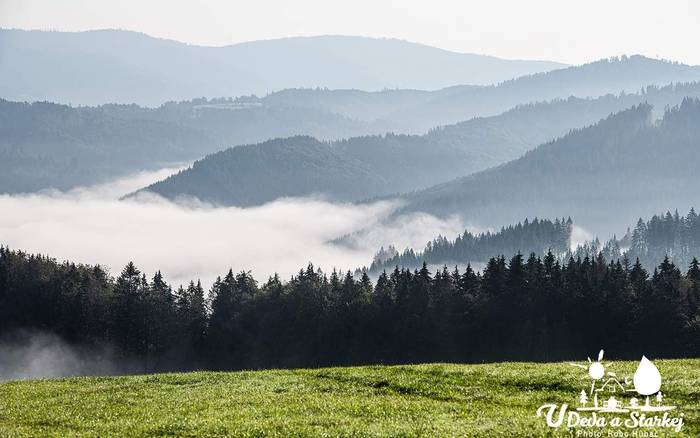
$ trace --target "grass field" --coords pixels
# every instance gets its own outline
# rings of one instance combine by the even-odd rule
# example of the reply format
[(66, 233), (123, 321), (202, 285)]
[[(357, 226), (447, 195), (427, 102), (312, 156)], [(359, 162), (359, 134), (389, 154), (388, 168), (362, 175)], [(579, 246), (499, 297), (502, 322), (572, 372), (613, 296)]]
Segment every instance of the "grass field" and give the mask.
[[(566, 364), (501, 363), (477, 365), (368, 366), (364, 367), (217, 373), (212, 372), (8, 382), (0, 384), (0, 436), (112, 437), (151, 436), (240, 436), (244, 437), (279, 436), (577, 436), (584, 429), (548, 428), (544, 420), (535, 416), (536, 409), (545, 402), (565, 403), (576, 407), (580, 391), (591, 386), (585, 371)], [(668, 403), (678, 406), (673, 415), (684, 414), (684, 424), (680, 434), (664, 429), (619, 429), (631, 436), (700, 436), (700, 360), (655, 360), (663, 378), (662, 390)], [(617, 362), (611, 367), (620, 376), (633, 375), (637, 362)], [(589, 433), (605, 430), (600, 436), (609, 436), (605, 429), (588, 429)]]

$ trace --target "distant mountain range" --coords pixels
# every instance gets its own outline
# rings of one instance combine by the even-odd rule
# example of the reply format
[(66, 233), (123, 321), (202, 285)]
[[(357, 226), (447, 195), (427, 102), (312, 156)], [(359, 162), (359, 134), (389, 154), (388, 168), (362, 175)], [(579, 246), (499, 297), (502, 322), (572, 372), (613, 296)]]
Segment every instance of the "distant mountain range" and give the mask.
[(490, 87), (455, 87), (434, 93), (431, 98), (414, 105), (407, 104), (391, 114), (381, 118), (376, 122), (386, 124), (404, 132), (421, 133), (437, 125), (454, 123), (478, 116), (497, 115), (519, 104), (544, 101), (572, 96), (581, 97), (596, 97), (611, 93), (616, 94), (621, 92), (635, 93), (648, 85), (664, 85), (676, 82), (691, 82), (700, 80), (700, 66), (690, 66), (671, 62), (656, 60), (636, 55), (597, 61), (592, 63), (525, 76)]
[(609, 95), (595, 99), (572, 98), (537, 104), (522, 105), (499, 116), (479, 118), (433, 130), (423, 136), (397, 135), (364, 136), (331, 142), (322, 142), (307, 136), (273, 140), (259, 144), (231, 148), (199, 160), (190, 168), (145, 188), (166, 197), (191, 196), (219, 205), (251, 206), (261, 204), (282, 197), (318, 194), (335, 201), (354, 201), (424, 188), (513, 160), (539, 144), (566, 134), (572, 129), (587, 126), (611, 114), (644, 102), (649, 102), (660, 108), (679, 104), (686, 96), (700, 96), (700, 83), (657, 88), (650, 87), (637, 94)]
[(266, 108), (311, 108), (340, 115), (352, 119), (362, 121), (365, 125), (363, 134), (388, 132), (412, 134), (422, 134), (437, 126), (456, 123), (476, 117), (498, 115), (518, 105), (571, 97), (598, 97), (608, 94), (637, 93), (645, 86), (700, 81), (700, 67), (686, 65), (636, 56), (626, 56), (555, 70), (545, 73), (524, 76), (492, 86), (455, 86), (433, 91), (407, 90), (386, 90), (379, 92), (370, 92), (354, 90), (298, 89), (283, 90), (261, 97), (241, 97), (235, 100), (238, 104)]
[[(259, 183), (245, 201), (253, 204), (292, 193), (323, 192), (337, 200), (339, 193), (352, 200), (398, 192), (419, 189), (513, 159), (536, 145), (596, 121), (608, 114), (647, 100), (662, 112), (665, 105), (675, 105), (685, 96), (697, 95), (696, 83), (639, 94), (642, 84), (660, 84), (700, 77), (697, 68), (639, 57), (628, 57), (534, 75), (488, 87), (460, 86), (435, 91), (393, 90), (370, 92), (353, 90), (287, 89), (261, 97), (249, 96), (169, 102), (152, 109), (135, 105), (107, 104), (96, 107), (73, 107), (42, 102), (30, 104), (0, 100), (0, 171), (0, 192), (25, 192), (51, 187), (65, 189), (78, 185), (96, 183), (134, 171), (154, 168), (170, 162), (194, 160), (231, 146), (260, 143), (274, 138), (306, 136), (333, 143), (330, 153), (340, 161), (348, 159), (373, 175), (368, 181), (348, 190), (323, 179), (315, 179), (316, 167), (305, 167), (300, 157), (301, 172), (293, 178), (310, 181), (282, 188), (263, 188), (261, 178), (251, 178)], [(607, 97), (595, 102), (571, 100), (568, 96), (608, 91), (619, 93), (619, 87), (638, 93), (634, 96)], [(567, 99), (553, 106), (528, 107), (527, 103), (542, 99), (537, 96)], [(216, 197), (222, 203), (238, 203), (234, 188), (220, 188), (229, 194)], [(166, 193), (190, 192), (189, 188), (179, 185)], [(435, 130), (453, 120), (469, 122)], [(387, 135), (417, 132), (424, 136)], [(306, 154), (296, 144), (294, 153)], [(524, 108), (506, 112), (518, 104)], [(276, 141), (281, 149), (286, 141)], [(506, 111), (503, 117), (492, 117)], [(258, 197), (257, 190), (267, 194)]]
[(41, 102), (30, 104), (0, 100), (0, 193), (29, 192), (47, 188), (68, 189), (75, 186), (99, 183), (131, 172), (157, 168), (173, 162), (190, 161), (234, 144), (260, 141), (271, 137), (293, 135), (307, 132), (320, 138), (364, 134), (364, 124), (339, 115), (310, 108), (266, 108), (252, 107), (237, 111), (229, 101), (192, 101), (168, 104), (155, 109), (144, 108), (133, 105), (106, 105), (98, 107), (77, 107)]
[(482, 55), (457, 53), (406, 41), (347, 36), (300, 37), (250, 42), (221, 47), (202, 47), (151, 37), (141, 33), (118, 30), (105, 30), (81, 32), (31, 31), (2, 29), (0, 33), (0, 95), (6, 99), (24, 101), (46, 100), (72, 104), (93, 105), (105, 103), (132, 103), (154, 106), (169, 100), (180, 100), (203, 96), (210, 97), (263, 94), (282, 89), (304, 87), (325, 87), (335, 89), (381, 90), (385, 88), (438, 89), (459, 84), (489, 85), (528, 74), (552, 70), (565, 66), (557, 62), (508, 60)]
[(577, 224), (599, 235), (621, 233), (639, 217), (647, 217), (656, 212), (696, 204), (700, 185), (697, 170), (700, 166), (700, 101), (686, 98), (680, 106), (669, 110), (660, 121), (653, 121), (651, 105), (643, 104), (609, 117), (593, 126), (573, 132), (560, 139), (541, 145), (521, 158), (497, 167), (400, 197), (406, 205), (399, 213), (420, 211), (443, 216), (458, 214), (471, 223), (495, 227), (513, 222), (525, 214), (540, 217), (571, 216)]

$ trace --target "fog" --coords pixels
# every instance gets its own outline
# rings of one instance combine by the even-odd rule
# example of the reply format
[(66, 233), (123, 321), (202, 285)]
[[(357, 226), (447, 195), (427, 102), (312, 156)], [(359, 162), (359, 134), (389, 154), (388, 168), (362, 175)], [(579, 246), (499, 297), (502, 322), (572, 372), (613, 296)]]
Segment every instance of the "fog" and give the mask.
[(33, 331), (19, 331), (0, 339), (0, 381), (11, 380), (75, 376), (104, 375), (131, 373), (143, 370), (136, 363), (122, 359), (117, 360), (116, 356), (109, 347), (95, 347), (89, 348), (69, 345), (56, 335)]
[[(177, 285), (199, 279), (207, 286), (231, 267), (234, 271), (249, 270), (261, 282), (276, 271), (286, 279), (310, 262), (326, 271), (334, 269), (351, 270), (369, 263), (378, 246), (392, 244), (401, 249), (408, 246), (419, 248), (438, 234), (454, 237), (466, 228), (457, 218), (443, 220), (424, 214), (413, 214), (387, 224), (389, 216), (398, 204), (386, 201), (363, 205), (329, 203), (319, 198), (282, 199), (254, 208), (216, 208), (191, 199), (172, 202), (148, 193), (126, 201), (118, 198), (177, 170), (178, 166), (157, 171), (140, 173), (102, 185), (79, 188), (66, 192), (52, 191), (21, 195), (0, 195), (0, 244), (32, 253), (46, 254), (58, 259), (101, 265), (117, 276), (127, 262), (132, 261), (150, 277), (159, 268), (171, 284)], [(340, 243), (333, 241), (343, 236), (349, 236)]]

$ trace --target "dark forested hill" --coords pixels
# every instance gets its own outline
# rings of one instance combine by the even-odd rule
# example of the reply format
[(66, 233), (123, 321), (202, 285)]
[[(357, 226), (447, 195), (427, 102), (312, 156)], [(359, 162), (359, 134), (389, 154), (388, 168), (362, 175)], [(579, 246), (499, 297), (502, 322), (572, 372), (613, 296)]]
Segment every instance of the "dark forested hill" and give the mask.
[(540, 146), (519, 159), (497, 167), (405, 196), (406, 211), (423, 211), (441, 215), (459, 214), (474, 223), (485, 223), (494, 226), (514, 221), (525, 214), (541, 217), (572, 215), (577, 223), (602, 234), (622, 231), (639, 217), (648, 216), (658, 211), (696, 203), (700, 181), (697, 177), (697, 170), (700, 166), (700, 101), (686, 98), (680, 106), (668, 111), (661, 120), (653, 122), (651, 106), (644, 104), (616, 114), (590, 127), (573, 132), (562, 138)]
[(560, 68), (563, 64), (543, 61), (514, 61), (479, 55), (458, 53), (400, 40), (344, 36), (302, 37), (250, 42), (222, 47), (203, 47), (150, 37), (144, 34), (118, 30), (106, 30), (82, 32), (59, 32), (0, 30), (0, 96), (15, 100), (48, 100), (68, 103), (93, 105), (109, 102), (156, 105), (171, 99), (189, 99), (199, 96), (215, 97), (266, 93), (292, 87), (319, 87), (377, 90), (388, 88), (436, 89), (459, 84), (491, 84), (528, 74)]
[(383, 177), (372, 172), (367, 162), (348, 158), (340, 154), (328, 144), (307, 136), (299, 136), (273, 140), (254, 145), (240, 146), (214, 154), (194, 163), (192, 167), (151, 186), (147, 189), (170, 198), (181, 196), (194, 196), (202, 200), (221, 205), (235, 205), (248, 206), (286, 196), (302, 196), (317, 193), (333, 193), (338, 199), (349, 199), (354, 193), (367, 191), (383, 182)]
[[(171, 198), (180, 195), (195, 196), (203, 200), (225, 205), (255, 205), (285, 196), (301, 196), (316, 193), (325, 195), (333, 200), (357, 200), (423, 188), (515, 159), (538, 144), (566, 134), (569, 130), (592, 124), (612, 113), (647, 100), (661, 107), (678, 104), (686, 95), (700, 95), (700, 83), (649, 89), (639, 94), (601, 97), (597, 99), (571, 99), (520, 106), (499, 116), (479, 118), (433, 130), (422, 136), (400, 135), (365, 136), (325, 143), (306, 138), (295, 137), (243, 148), (236, 147), (207, 157), (190, 169), (151, 186), (147, 189)], [(311, 158), (314, 153), (321, 153), (328, 165), (324, 166)]]

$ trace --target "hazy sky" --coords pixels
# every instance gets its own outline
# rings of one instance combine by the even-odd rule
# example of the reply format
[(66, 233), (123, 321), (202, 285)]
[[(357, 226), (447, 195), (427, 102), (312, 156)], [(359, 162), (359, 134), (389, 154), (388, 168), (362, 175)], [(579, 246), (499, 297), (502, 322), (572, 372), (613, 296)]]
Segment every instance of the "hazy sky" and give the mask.
[(151, 35), (202, 45), (223, 45), (252, 40), (304, 35), (337, 34), (400, 38), (461, 52), (482, 53), (508, 58), (547, 59), (576, 64), (613, 55), (638, 53), (653, 57), (657, 56), (700, 65), (700, 50), (696, 47), (700, 37), (700, 0), (529, 0), (450, 1), (446, 0), (360, 0), (344, 1), (322, 0), (214, 0), (194, 1), (172, 0), (0, 0), (0, 26), (30, 29), (81, 30), (107, 28), (118, 28), (141, 31)]

